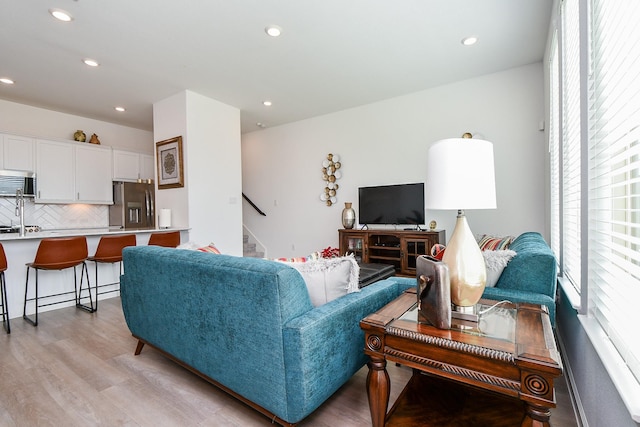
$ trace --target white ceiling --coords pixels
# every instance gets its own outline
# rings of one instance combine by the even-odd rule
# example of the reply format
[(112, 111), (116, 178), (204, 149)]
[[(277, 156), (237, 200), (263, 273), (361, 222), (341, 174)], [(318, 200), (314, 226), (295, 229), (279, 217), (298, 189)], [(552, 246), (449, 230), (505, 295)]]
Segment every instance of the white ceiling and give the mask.
[[(14, 79), (15, 85), (0, 84), (0, 99), (36, 106), (152, 131), (152, 104), (186, 89), (241, 109), (242, 133), (259, 129), (257, 121), (269, 127), (304, 119), (542, 60), (553, 0), (191, 0), (187, 1), (139, 0), (8, 0), (0, 3), (0, 76)], [(73, 22), (63, 23), (50, 17), (49, 8), (61, 8), (73, 14)], [(280, 38), (269, 38), (263, 29), (273, 23), (284, 29)], [(473, 47), (462, 46), (461, 39), (474, 34), (480, 41)], [(102, 64), (97, 68), (86, 67), (81, 60), (90, 57)], [(119, 104), (128, 110), (121, 114), (112, 109)], [(262, 105), (263, 99), (273, 101), (271, 108)]]

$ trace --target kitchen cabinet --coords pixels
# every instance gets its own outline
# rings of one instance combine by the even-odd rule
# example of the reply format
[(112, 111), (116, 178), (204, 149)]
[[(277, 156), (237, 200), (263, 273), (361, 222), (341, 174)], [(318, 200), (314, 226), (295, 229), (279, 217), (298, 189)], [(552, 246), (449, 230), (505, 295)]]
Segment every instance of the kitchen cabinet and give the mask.
[(155, 179), (155, 165), (154, 156), (152, 155), (140, 154), (140, 172), (141, 178), (146, 180), (151, 179)]
[(103, 204), (111, 204), (113, 201), (113, 196), (111, 175), (112, 165), (112, 156), (111, 149), (101, 147), (86, 145), (79, 145), (74, 147), (75, 155), (75, 191), (76, 201), (84, 203)]
[(134, 182), (140, 179), (145, 180), (154, 178), (154, 156), (135, 152), (120, 150), (113, 150), (113, 181), (125, 181)]
[(113, 202), (112, 197), (111, 174), (112, 168), (111, 149), (104, 147), (85, 145), (81, 143), (71, 143), (41, 140), (36, 141), (36, 164), (37, 188), (36, 203), (72, 203), (109, 204)]
[(35, 142), (33, 138), (19, 136), (6, 134), (0, 134), (0, 169), (15, 170), (32, 172), (35, 171)]
[(74, 184), (75, 177), (73, 144), (41, 140), (36, 141), (36, 166), (37, 190), (35, 202), (42, 203), (69, 203), (75, 201), (75, 188)]

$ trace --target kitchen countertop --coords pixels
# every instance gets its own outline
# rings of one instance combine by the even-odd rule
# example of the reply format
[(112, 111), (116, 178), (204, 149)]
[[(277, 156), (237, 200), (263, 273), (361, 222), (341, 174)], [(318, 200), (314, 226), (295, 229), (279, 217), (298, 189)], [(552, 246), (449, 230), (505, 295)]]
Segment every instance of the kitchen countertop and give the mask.
[(109, 227), (102, 227), (98, 228), (85, 228), (63, 229), (57, 229), (43, 230), (36, 232), (31, 232), (25, 233), (25, 236), (20, 236), (19, 233), (0, 233), (0, 242), (9, 241), (39, 239), (53, 237), (65, 237), (82, 235), (87, 236), (97, 236), (109, 234), (136, 234), (173, 231), (186, 231), (190, 228), (148, 229), (134, 229), (134, 230)]

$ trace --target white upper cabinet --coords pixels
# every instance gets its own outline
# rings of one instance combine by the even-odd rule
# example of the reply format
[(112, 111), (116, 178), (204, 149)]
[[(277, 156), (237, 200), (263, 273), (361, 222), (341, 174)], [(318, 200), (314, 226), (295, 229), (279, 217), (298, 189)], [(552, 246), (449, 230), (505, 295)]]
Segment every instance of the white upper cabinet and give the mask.
[(35, 201), (39, 203), (72, 203), (109, 204), (113, 203), (111, 178), (112, 168), (111, 148), (78, 143), (71, 143), (42, 140), (36, 140), (36, 162), (37, 192)]
[(35, 142), (33, 138), (4, 134), (0, 134), (0, 169), (15, 170), (33, 172), (35, 171)]
[(75, 147), (75, 181), (76, 201), (80, 201), (84, 203), (105, 204), (111, 204), (113, 200), (112, 179), (111, 181), (112, 160), (111, 149), (87, 145), (80, 145)]
[(74, 152), (72, 144), (66, 143), (42, 140), (36, 141), (36, 163), (37, 191), (35, 201), (45, 203), (71, 203), (75, 201), (75, 185)]
[(113, 181), (136, 181), (139, 179), (145, 180), (154, 178), (154, 156), (123, 150), (113, 150)]
[(139, 177), (139, 153), (119, 150), (113, 150), (113, 180), (118, 181), (136, 181)]
[(144, 180), (155, 179), (155, 169), (154, 156), (150, 155), (140, 154), (140, 177)]

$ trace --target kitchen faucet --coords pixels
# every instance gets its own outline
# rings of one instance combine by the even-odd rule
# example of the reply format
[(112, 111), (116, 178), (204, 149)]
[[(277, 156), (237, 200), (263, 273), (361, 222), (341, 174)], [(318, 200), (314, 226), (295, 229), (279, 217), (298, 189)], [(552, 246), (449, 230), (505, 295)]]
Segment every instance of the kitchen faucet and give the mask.
[(24, 208), (24, 197), (22, 189), (16, 189), (16, 210), (15, 212), (16, 216), (19, 216), (20, 221), (19, 236), (25, 236)]

